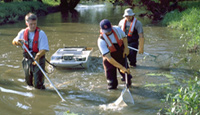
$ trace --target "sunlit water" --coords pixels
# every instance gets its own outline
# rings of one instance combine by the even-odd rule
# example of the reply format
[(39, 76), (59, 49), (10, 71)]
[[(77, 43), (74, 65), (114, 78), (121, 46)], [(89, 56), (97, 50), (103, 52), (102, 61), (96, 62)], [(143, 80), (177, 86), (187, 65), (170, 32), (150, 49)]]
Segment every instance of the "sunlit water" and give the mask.
[[(55, 13), (39, 18), (38, 26), (48, 35), (50, 50), (46, 56), (47, 60), (50, 60), (51, 55), (59, 48), (70, 46), (82, 46), (93, 47), (93, 52), (91, 53), (90, 62), (87, 69), (74, 68), (70, 69), (66, 68), (56, 68), (52, 71), (50, 65), (47, 64), (47, 71), (51, 71), (51, 74), (47, 74), (48, 76), (67, 102), (62, 102), (61, 99), (51, 85), (46, 79), (45, 84), (47, 89), (43, 91), (28, 87), (24, 80), (24, 75), (21, 64), (22, 56), (22, 50), (12, 45), (11, 42), (21, 28), (25, 28), (24, 21), (14, 24), (1, 25), (0, 28), (0, 84), (0, 110), (2, 115), (31, 114), (37, 115), (42, 114), (55, 115), (65, 115), (72, 113), (83, 115), (95, 115), (99, 114), (106, 115), (155, 115), (160, 108), (164, 106), (160, 99), (164, 98), (164, 94), (165, 90), (172, 90), (176, 87), (182, 84), (182, 81), (190, 79), (198, 70), (198, 63), (199, 56), (187, 54), (185, 50), (181, 50), (182, 46), (181, 46), (184, 42), (179, 39), (181, 32), (158, 26), (153, 26), (147, 18), (137, 18), (143, 22), (145, 39), (145, 52), (149, 53), (157, 57), (138, 54), (137, 68), (131, 68), (133, 86), (130, 90), (135, 102), (135, 105), (117, 106), (110, 105), (120, 96), (121, 92), (124, 88), (124, 83), (120, 81), (120, 76), (118, 75), (120, 83), (117, 90), (111, 91), (107, 90), (107, 85), (102, 64), (101, 54), (100, 53), (97, 46), (97, 39), (99, 35), (99, 21), (105, 18), (109, 19), (113, 25), (117, 25), (123, 14), (125, 8), (118, 7), (114, 8), (109, 6), (101, 5), (80, 5), (76, 8), (77, 12), (71, 13)], [(135, 12), (140, 11), (137, 8)]]

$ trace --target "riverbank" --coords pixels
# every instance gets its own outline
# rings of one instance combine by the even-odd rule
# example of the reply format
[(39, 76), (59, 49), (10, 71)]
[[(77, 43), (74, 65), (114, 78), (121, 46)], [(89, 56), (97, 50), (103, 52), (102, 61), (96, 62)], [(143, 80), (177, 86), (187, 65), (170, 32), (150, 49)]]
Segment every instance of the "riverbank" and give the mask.
[(36, 14), (37, 16), (41, 16), (46, 15), (49, 13), (55, 12), (59, 10), (58, 4), (57, 6), (54, 5), (44, 4), (40, 2), (34, 1), (25, 1), (23, 2), (18, 2), (4, 3), (0, 3), (1, 7), (0, 8), (1, 12), (0, 13), (0, 24), (15, 23), (19, 21), (19, 20), (23, 20), (25, 15), (30, 12), (32, 12)]
[[(188, 1), (178, 4), (185, 8), (187, 9), (182, 12), (180, 12), (177, 10), (167, 13), (164, 18), (161, 22), (163, 25), (168, 27), (174, 29), (184, 30), (185, 31), (180, 38), (181, 39), (185, 39), (186, 42), (182, 46), (187, 49), (189, 53), (193, 52), (198, 53), (200, 48), (200, 30), (199, 32), (200, 26), (200, 10), (199, 5), (200, 7), (200, 2), (198, 1)], [(200, 92), (200, 82), (198, 74), (197, 74), (195, 78), (190, 80), (191, 81), (187, 81), (188, 85), (184, 86), (183, 85), (178, 88), (176, 92), (166, 94), (166, 99), (163, 101), (168, 103), (166, 107), (161, 109), (166, 114), (181, 114), (194, 115), (200, 114), (199, 110), (200, 108), (199, 101), (200, 103), (200, 94), (197, 92)]]
[(199, 32), (200, 24), (200, 1), (186, 1), (184, 2), (180, 2), (179, 6), (180, 4), (183, 8), (187, 9), (181, 12), (177, 10), (173, 11), (170, 12), (165, 15), (163, 20), (160, 22), (165, 26), (166, 26), (170, 28), (183, 30), (186, 32), (181, 35), (183, 36), (180, 36), (180, 39), (185, 39), (186, 43), (185, 42), (184, 47), (190, 52), (199, 52), (200, 46), (200, 30)]

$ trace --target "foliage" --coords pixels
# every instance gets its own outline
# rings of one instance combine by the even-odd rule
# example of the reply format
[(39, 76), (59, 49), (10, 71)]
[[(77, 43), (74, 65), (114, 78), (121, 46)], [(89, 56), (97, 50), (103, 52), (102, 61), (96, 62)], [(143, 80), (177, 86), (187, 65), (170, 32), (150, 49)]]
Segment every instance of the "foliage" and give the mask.
[(145, 14), (140, 14), (140, 16), (147, 16), (155, 21), (157, 21), (163, 19), (163, 17), (167, 12), (172, 11), (176, 9), (183, 10), (178, 4), (178, 1), (176, 0), (106, 0), (112, 3), (114, 5), (127, 5), (132, 8), (136, 7), (134, 6), (138, 6), (142, 7), (141, 6), (145, 7), (148, 12), (144, 13)]
[(169, 93), (166, 98), (166, 102), (169, 102), (171, 106), (163, 109), (167, 112), (164, 114), (177, 115), (195, 115), (199, 115), (200, 113), (200, 92), (200, 80), (199, 82), (197, 77), (196, 76), (195, 80), (190, 80), (187, 87), (180, 87), (177, 91), (177, 92), (173, 94)]
[(183, 7), (186, 8), (192, 8), (193, 7), (198, 8), (200, 4), (199, 1), (195, 0), (197, 1), (186, 1), (178, 3)]
[[(189, 51), (193, 50), (197, 50), (196, 48), (198, 47), (195, 47), (200, 45), (200, 31), (199, 33), (200, 25), (200, 8), (197, 6), (200, 6), (200, 2), (184, 2), (181, 4), (188, 9), (184, 10), (186, 11), (180, 12), (177, 10), (167, 13), (162, 21), (163, 26), (164, 25), (167, 25), (168, 27), (173, 28), (181, 29), (187, 31), (186, 34), (183, 35), (185, 39), (189, 38), (189, 41), (187, 47)], [(193, 4), (195, 3), (195, 5)]]
[(51, 6), (56, 6), (60, 5), (60, 0), (42, 0), (43, 3), (48, 5)]
[(0, 24), (6, 23), (10, 23), (17, 22), (19, 20), (24, 19), (24, 17), (28, 12), (32, 12), (38, 15), (42, 15), (47, 13), (47, 9), (46, 5), (43, 4), (39, 2), (33, 1), (31, 2), (19, 2), (3, 3), (3, 4), (0, 8)]
[(60, 0), (60, 6), (61, 12), (67, 12), (65, 11), (72, 10), (70, 11), (74, 10), (74, 9), (80, 1), (81, 0)]

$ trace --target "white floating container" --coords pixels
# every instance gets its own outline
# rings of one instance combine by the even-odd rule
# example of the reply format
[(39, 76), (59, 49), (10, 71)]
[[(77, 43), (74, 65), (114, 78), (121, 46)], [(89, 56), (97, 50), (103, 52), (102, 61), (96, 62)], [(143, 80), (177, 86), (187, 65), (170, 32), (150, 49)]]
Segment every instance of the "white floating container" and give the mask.
[(87, 68), (89, 62), (89, 58), (91, 51), (92, 53), (93, 48), (85, 47), (66, 47), (64, 48), (59, 48), (51, 57), (50, 63), (56, 66), (57, 67), (63, 67), (72, 68), (77, 67), (77, 68), (81, 67), (83, 68)]

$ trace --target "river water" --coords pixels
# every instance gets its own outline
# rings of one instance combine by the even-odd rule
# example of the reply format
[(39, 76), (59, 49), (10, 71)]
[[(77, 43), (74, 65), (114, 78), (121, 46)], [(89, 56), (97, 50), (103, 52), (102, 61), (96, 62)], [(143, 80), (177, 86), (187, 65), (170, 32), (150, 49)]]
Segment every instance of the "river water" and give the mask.
[[(120, 83), (117, 90), (111, 91), (107, 90), (107, 85), (102, 64), (101, 54), (100, 53), (97, 46), (97, 39), (99, 35), (99, 21), (105, 18), (109, 19), (113, 25), (117, 25), (123, 14), (125, 7), (118, 7), (114, 8), (103, 4), (101, 5), (80, 5), (76, 8), (76, 12), (70, 13), (61, 13), (59, 12), (47, 15), (39, 18), (38, 26), (48, 35), (50, 50), (46, 56), (47, 60), (50, 60), (51, 55), (59, 48), (70, 46), (85, 46), (93, 48), (90, 59), (90, 62), (87, 69), (82, 69), (74, 68), (70, 69), (66, 68), (58, 69), (54, 68), (53, 72), (47, 75), (67, 102), (62, 102), (60, 98), (51, 85), (46, 79), (45, 83), (47, 90), (40, 90), (27, 88), (25, 81), (21, 63), (22, 57), (22, 50), (10, 44), (20, 29), (25, 28), (24, 20), (18, 23), (2, 25), (0, 27), (0, 55), (0, 110), (2, 115), (25, 115), (29, 114), (38, 115), (44, 114), (53, 115), (65, 115), (69, 114), (88, 115), (123, 115), (153, 115), (157, 114), (159, 109), (164, 106), (160, 99), (164, 98), (165, 91), (172, 91), (186, 81), (198, 74), (198, 62), (199, 56), (192, 54), (188, 54), (184, 49), (183, 45), (185, 41), (179, 38), (183, 32), (160, 26), (152, 25), (150, 20), (144, 17), (144, 18), (137, 17), (143, 24), (145, 40), (145, 51), (156, 56), (156, 60), (155, 57), (139, 54), (136, 68), (131, 68), (133, 86), (130, 90), (134, 99), (135, 103), (134, 105), (123, 106), (112, 108), (105, 106), (115, 101), (120, 96), (121, 92), (124, 87), (124, 83), (120, 81), (120, 76), (118, 75)], [(139, 9), (135, 9), (136, 16), (142, 11)], [(46, 71), (50, 70), (50, 65), (47, 64)]]

